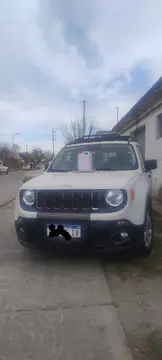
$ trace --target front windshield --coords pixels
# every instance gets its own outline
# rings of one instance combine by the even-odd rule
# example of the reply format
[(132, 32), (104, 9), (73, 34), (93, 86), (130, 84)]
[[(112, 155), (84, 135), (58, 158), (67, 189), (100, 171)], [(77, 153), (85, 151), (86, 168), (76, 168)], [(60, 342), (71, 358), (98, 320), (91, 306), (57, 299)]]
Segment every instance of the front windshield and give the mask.
[(84, 151), (88, 151), (92, 153), (93, 169), (97, 171), (127, 171), (137, 169), (138, 165), (136, 155), (133, 146), (129, 144), (114, 144), (111, 143), (107, 144), (93, 144), (83, 145), (68, 147), (62, 149), (53, 161), (47, 172), (61, 172), (78, 171), (78, 154)]

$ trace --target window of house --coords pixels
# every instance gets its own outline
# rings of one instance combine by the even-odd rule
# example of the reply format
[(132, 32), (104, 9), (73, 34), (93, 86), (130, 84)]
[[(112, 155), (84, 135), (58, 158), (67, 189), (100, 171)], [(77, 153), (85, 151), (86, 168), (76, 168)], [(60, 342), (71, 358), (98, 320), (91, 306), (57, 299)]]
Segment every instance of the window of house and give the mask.
[(157, 117), (157, 138), (162, 138), (162, 114), (159, 114)]

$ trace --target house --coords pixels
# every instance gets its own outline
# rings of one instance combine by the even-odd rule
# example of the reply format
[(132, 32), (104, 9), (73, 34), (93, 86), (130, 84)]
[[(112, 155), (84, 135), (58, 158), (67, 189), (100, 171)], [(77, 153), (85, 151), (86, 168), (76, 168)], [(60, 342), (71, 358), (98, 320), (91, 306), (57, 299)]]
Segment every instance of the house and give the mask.
[(143, 154), (146, 159), (156, 159), (158, 163), (158, 168), (152, 172), (153, 182), (153, 195), (156, 197), (162, 197), (162, 76), (153, 86), (130, 110), (113, 128), (112, 131), (120, 133), (124, 135), (128, 135), (135, 136), (136, 140), (140, 143)]
[(9, 154), (3, 157), (3, 162), (5, 167), (6, 166), (10, 169), (21, 169), (21, 161), (22, 161), (18, 153), (14, 153), (10, 152)]

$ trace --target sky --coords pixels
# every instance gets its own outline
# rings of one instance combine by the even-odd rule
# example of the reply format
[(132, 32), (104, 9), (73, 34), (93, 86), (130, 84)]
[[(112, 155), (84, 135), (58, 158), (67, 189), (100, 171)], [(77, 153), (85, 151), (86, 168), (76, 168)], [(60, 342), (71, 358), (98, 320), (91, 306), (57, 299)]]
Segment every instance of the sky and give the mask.
[(156, 0), (149, 2), (145, 0), (99, 0), (4, 0), (0, 0), (0, 142), (11, 143), (12, 133), (19, 133), (14, 140), (20, 147), (23, 152), (26, 148), (31, 151), (34, 147), (40, 147), (44, 150), (52, 150), (52, 128), (56, 129), (56, 138), (55, 147), (57, 152), (64, 144), (61, 129), (72, 120), (82, 117), (82, 101), (86, 99), (86, 114), (87, 120), (95, 118), (97, 124), (100, 129), (109, 130), (115, 125), (117, 117), (117, 105), (119, 109), (119, 118), (121, 118), (158, 79), (162, 74), (162, 49), (161, 45), (162, 23), (161, 19), (162, 7), (162, 0)]

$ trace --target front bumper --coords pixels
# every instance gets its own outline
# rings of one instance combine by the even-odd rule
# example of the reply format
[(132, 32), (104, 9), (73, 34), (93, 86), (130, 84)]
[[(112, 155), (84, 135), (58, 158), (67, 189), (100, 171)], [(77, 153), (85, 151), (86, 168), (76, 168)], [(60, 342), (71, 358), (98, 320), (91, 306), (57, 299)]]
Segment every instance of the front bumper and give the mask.
[[(143, 227), (140, 225), (133, 225), (130, 221), (123, 219), (124, 220), (103, 221), (79, 220), (66, 221), (68, 220), (62, 221), (63, 226), (70, 225), (81, 225), (81, 238), (72, 238), (70, 243), (79, 243), (89, 244), (93, 248), (102, 248), (106, 249), (115, 250), (122, 249), (128, 247), (135, 247), (139, 245), (140, 239), (140, 235)], [(37, 219), (25, 218), (19, 217), (15, 222), (15, 226), (18, 238), (21, 243), (29, 242), (40, 242), (47, 243), (52, 241), (54, 243), (63, 243), (67, 242), (64, 238), (60, 237), (49, 238), (47, 235), (47, 224), (55, 224), (59, 225), (58, 220), (44, 219)]]

